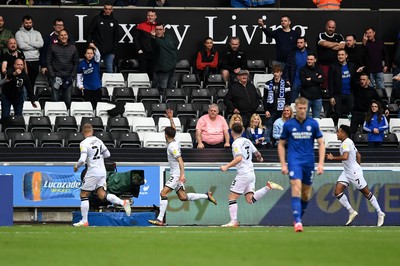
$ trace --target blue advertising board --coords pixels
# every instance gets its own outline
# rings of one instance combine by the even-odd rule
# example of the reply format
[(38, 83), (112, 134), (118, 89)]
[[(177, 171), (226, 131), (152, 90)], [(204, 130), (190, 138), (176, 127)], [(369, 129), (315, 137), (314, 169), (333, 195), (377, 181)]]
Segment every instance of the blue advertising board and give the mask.
[(11, 175), (4, 175), (0, 174), (0, 226), (12, 226), (13, 224), (13, 176)]
[[(9, 174), (13, 175), (13, 201), (14, 207), (80, 207), (80, 200), (79, 196), (81, 183), (80, 172), (73, 173), (72, 166), (40, 165), (14, 165), (10, 166), (0, 166), (0, 174)], [(157, 166), (118, 166), (118, 172), (126, 172), (132, 170), (144, 170), (145, 176), (145, 184), (141, 186), (139, 197), (134, 199), (134, 206), (142, 207), (146, 206), (159, 205), (160, 177), (160, 168)]]

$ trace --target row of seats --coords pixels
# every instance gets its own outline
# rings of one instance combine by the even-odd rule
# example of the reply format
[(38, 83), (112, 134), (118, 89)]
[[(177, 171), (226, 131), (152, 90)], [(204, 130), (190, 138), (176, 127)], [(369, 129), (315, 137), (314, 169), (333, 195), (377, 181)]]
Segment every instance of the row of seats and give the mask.
[[(321, 131), (325, 133), (336, 133), (338, 128), (343, 124), (346, 125), (350, 126), (351, 121), (347, 118), (339, 118), (337, 127), (334, 124), (334, 122), (332, 118), (321, 118), (319, 119), (315, 119), (318, 123)], [(389, 126), (388, 133), (400, 133), (400, 118), (391, 118), (389, 121)]]

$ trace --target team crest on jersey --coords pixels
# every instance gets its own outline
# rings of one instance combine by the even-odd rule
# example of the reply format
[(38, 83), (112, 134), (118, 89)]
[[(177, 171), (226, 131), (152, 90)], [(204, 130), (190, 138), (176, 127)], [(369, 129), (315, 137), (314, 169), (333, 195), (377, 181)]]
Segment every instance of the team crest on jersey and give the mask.
[(294, 175), (294, 171), (290, 171), (289, 174), (290, 177), (293, 177)]
[(311, 131), (311, 126), (307, 126), (306, 129), (307, 131)]
[(180, 152), (176, 149), (175, 150), (174, 149), (172, 153), (174, 154), (172, 155), (176, 155)]
[(298, 130), (295, 128), (293, 128), (292, 131), (295, 132)]
[(348, 149), (348, 144), (344, 143), (343, 145), (343, 149)]
[(234, 147), (233, 149), (236, 154), (239, 150), (238, 147)]

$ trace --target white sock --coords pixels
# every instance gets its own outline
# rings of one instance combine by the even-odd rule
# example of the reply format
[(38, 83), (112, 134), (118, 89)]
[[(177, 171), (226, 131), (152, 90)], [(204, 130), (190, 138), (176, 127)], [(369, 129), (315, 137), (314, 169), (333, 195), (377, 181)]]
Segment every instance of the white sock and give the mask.
[(114, 204), (118, 205), (123, 206), (124, 202), (120, 198), (113, 194), (107, 194), (106, 198), (107, 200), (108, 201)]
[(89, 201), (87, 198), (83, 200), (81, 200), (81, 208), (82, 222), (84, 222), (84, 223), (88, 222), (88, 217), (89, 205)]
[(378, 214), (382, 212), (378, 202), (375, 196), (373, 194), (372, 196), (369, 200), (371, 204), (375, 209)]
[(164, 217), (168, 204), (168, 199), (162, 199), (160, 205), (160, 210), (159, 214), (157, 218), (159, 221), (163, 221)]
[(348, 213), (353, 213), (354, 211), (354, 210), (351, 206), (346, 195), (344, 194), (338, 199), (339, 201), (342, 205), (343, 206), (350, 212)]
[(200, 199), (208, 199), (208, 196), (206, 194), (200, 193), (188, 193), (187, 195), (188, 201), (192, 201)]
[(230, 217), (232, 222), (236, 222), (237, 220), (237, 216), (238, 208), (237, 201), (235, 200), (230, 200), (229, 203), (229, 209)]
[(266, 193), (270, 191), (270, 189), (269, 188), (265, 186), (265, 187), (262, 188), (258, 190), (254, 193), (253, 198), (257, 201), (266, 195)]

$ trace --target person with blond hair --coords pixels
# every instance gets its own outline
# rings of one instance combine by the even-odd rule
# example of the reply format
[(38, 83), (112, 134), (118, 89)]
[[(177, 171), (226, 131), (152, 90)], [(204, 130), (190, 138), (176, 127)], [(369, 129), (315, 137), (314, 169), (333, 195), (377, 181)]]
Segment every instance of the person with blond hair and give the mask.
[(272, 133), (273, 139), (275, 146), (279, 143), (279, 141), (282, 131), (284, 123), (288, 120), (293, 117), (293, 111), (291, 107), (292, 106), (286, 105), (283, 110), (281, 118), (278, 119), (274, 122), (273, 127), (273, 131)]
[(272, 147), (272, 144), (270, 140), (269, 134), (269, 130), (265, 128), (262, 124), (262, 120), (259, 114), (255, 113), (251, 116), (249, 126), (246, 131), (247, 138), (251, 141), (256, 148), (259, 148)]
[[(228, 131), (230, 139), (230, 142), (231, 146), (234, 140), (232, 134), (232, 126), (235, 124), (241, 124), (243, 127), (243, 120), (240, 114), (233, 114), (230, 119), (229, 125), (228, 125), (229, 127)], [(245, 130), (242, 133), (242, 137), (248, 138), (247, 137)]]

